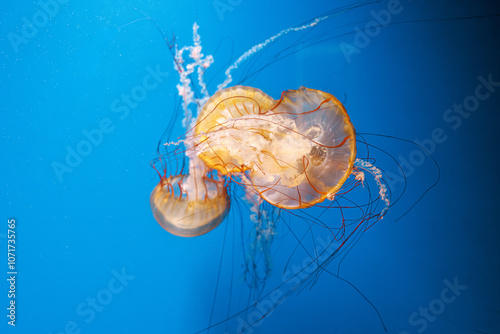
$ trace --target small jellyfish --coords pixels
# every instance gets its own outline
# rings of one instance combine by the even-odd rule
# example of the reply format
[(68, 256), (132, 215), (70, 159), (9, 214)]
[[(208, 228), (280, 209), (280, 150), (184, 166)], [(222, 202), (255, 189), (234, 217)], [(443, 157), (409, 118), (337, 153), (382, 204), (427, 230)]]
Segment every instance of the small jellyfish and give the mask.
[(193, 237), (205, 234), (217, 227), (223, 221), (230, 209), (230, 200), (226, 183), (222, 180), (218, 180), (205, 173), (200, 173), (200, 166), (192, 169), (191, 173), (186, 175), (180, 174), (175, 176), (165, 177), (161, 177), (158, 184), (153, 190), (150, 197), (150, 203), (154, 217), (159, 224), (167, 231), (175, 235), (185, 237)]

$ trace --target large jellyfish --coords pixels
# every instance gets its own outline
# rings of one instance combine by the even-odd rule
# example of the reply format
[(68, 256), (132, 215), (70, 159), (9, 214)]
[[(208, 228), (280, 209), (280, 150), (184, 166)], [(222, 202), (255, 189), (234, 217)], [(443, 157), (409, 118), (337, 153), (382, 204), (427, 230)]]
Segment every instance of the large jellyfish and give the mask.
[(263, 92), (252, 87), (237, 86), (221, 90), (212, 97), (201, 110), (194, 131), (196, 153), (209, 168), (215, 169), (224, 175), (242, 173), (248, 171), (247, 177), (243, 178), (245, 186), (254, 188), (257, 194), (272, 205), (286, 209), (307, 208), (328, 198), (332, 199), (352, 172), (356, 154), (355, 132), (345, 108), (335, 97), (327, 93), (302, 87), (297, 90), (285, 91), (279, 100), (275, 101)]

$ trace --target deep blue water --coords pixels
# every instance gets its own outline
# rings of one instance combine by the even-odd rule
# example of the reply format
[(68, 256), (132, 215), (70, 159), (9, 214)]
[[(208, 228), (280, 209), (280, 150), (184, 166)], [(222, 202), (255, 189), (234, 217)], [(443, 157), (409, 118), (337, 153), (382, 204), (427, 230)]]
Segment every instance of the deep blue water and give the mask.
[[(192, 43), (192, 23), (198, 22), (204, 53), (214, 55), (215, 62), (205, 75), (211, 94), (224, 78), (222, 71), (245, 51), (286, 28), (298, 26), (352, 2), (340, 1), (67, 1), (54, 7), (54, 1), (47, 0), (49, 7), (31, 2), (1, 3), (1, 12), (1, 182), (0, 267), (1, 333), (193, 333), (207, 327), (213, 310), (213, 324), (229, 316), (238, 312), (251, 303), (241, 264), (246, 249), (240, 244), (251, 228), (244, 202), (240, 200), (220, 227), (201, 237), (188, 239), (171, 236), (153, 220), (148, 197), (159, 178), (148, 163), (156, 157), (156, 146), (178, 106), (176, 85), (178, 81), (169, 49), (160, 32), (180, 46)], [(364, 138), (390, 153), (407, 171), (408, 190), (384, 218), (365, 232), (346, 256), (336, 258), (327, 268), (356, 286), (377, 309), (389, 333), (500, 333), (500, 271), (498, 201), (500, 74), (500, 7), (497, 1), (400, 1), (383, 1), (335, 14), (311, 30), (282, 37), (235, 72), (235, 82), (259, 88), (277, 99), (284, 90), (304, 86), (330, 92), (343, 101), (358, 133), (378, 133), (419, 142), (431, 151), (441, 170), (441, 179), (410, 212), (398, 220), (437, 178), (437, 170), (429, 156), (408, 167), (405, 162), (415, 158), (415, 146), (399, 139)], [(313, 285), (289, 296), (263, 320), (247, 328), (248, 333), (384, 333), (382, 322), (372, 306), (348, 283), (324, 272)], [(283, 265), (300, 268), (307, 255), (298, 246), (293, 233), (302, 234), (307, 228), (306, 220), (289, 215), (277, 227), (270, 255), (274, 266), (262, 295), (273, 290), (282, 295), (294, 287), (282, 279)], [(15, 328), (9, 324), (7, 233), (9, 218), (15, 218), (15, 250)], [(157, 72), (156, 85), (141, 99), (118, 111), (113, 102), (142, 84), (151, 71)], [(253, 308), (212, 329), (210, 333), (235, 333), (258, 314)], [(392, 159), (376, 149), (371, 153), (382, 167)], [(391, 24), (373, 24), (389, 7)], [(182, 134), (180, 117), (168, 137), (174, 139)], [(98, 128), (101, 132), (90, 146), (83, 143)], [(82, 149), (86, 156), (67, 158), (70, 151)], [(338, 219), (340, 211), (331, 209), (328, 219)], [(38, 19), (36, 30), (25, 24)], [(402, 183), (395, 183), (396, 192), (402, 191)], [(141, 20), (146, 12), (153, 20)]]

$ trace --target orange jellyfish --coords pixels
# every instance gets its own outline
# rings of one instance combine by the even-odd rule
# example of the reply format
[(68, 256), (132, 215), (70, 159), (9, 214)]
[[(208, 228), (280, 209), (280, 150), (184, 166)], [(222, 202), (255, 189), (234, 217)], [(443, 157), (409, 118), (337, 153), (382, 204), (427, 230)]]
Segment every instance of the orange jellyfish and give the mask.
[(230, 201), (226, 185), (224, 181), (215, 179), (200, 171), (204, 171), (198, 159), (190, 159), (190, 173), (186, 175), (181, 174), (174, 176), (166, 177), (162, 175), (158, 184), (153, 190), (150, 197), (150, 203), (153, 214), (156, 220), (164, 229), (172, 234), (184, 237), (192, 237), (202, 235), (209, 232), (218, 226), (223, 221), (230, 209)]
[(344, 107), (333, 95), (317, 90), (302, 87), (297, 90), (285, 91), (277, 102), (259, 89), (241, 86), (220, 90), (209, 99), (199, 113), (193, 133), (194, 137), (194, 149), (199, 158), (211, 169), (215, 169), (223, 175), (238, 175), (242, 178), (240, 184), (252, 188), (259, 196), (276, 207), (287, 209), (308, 208), (327, 199), (332, 199), (352, 172), (356, 156), (356, 139), (354, 128)]

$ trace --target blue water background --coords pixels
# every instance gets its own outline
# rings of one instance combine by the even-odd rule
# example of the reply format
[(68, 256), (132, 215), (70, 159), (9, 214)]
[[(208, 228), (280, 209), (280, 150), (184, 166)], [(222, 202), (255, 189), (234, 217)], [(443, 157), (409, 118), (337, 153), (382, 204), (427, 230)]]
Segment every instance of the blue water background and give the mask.
[[(211, 94), (224, 77), (220, 71), (252, 46), (286, 28), (296, 26), (349, 2), (325, 1), (222, 1), (228, 9), (219, 15), (214, 1), (70, 1), (16, 51), (7, 34), (20, 34), (24, 16), (29, 19), (42, 8), (33, 2), (3, 2), (0, 6), (1, 74), (0, 247), (0, 333), (193, 333), (208, 326), (224, 239), (237, 256), (244, 256), (237, 240), (225, 235), (225, 225), (244, 223), (249, 230), (248, 212), (236, 206), (221, 227), (202, 237), (186, 239), (169, 235), (154, 220), (149, 205), (149, 194), (159, 179), (148, 163), (156, 157), (156, 146), (173, 115), (178, 77), (169, 50), (156, 26), (149, 20), (134, 21), (144, 17), (139, 11), (149, 14), (169, 39), (175, 34), (179, 46), (191, 43), (193, 22), (199, 23), (204, 54), (214, 54), (215, 62), (206, 74)], [(436, 178), (436, 170), (429, 157), (408, 176), (409, 189), (398, 205), (362, 236), (342, 263), (340, 275), (355, 285), (378, 309), (389, 333), (500, 333), (499, 244), (500, 232), (498, 215), (499, 189), (498, 157), (500, 88), (490, 94), (467, 119), (447, 123), (443, 118), (446, 110), (474, 95), (480, 76), (500, 81), (499, 17), (453, 20), (440, 19), (500, 14), (497, 1), (401, 1), (402, 11), (348, 61), (340, 47), (342, 42), (354, 45), (355, 29), (375, 19), (370, 12), (387, 9), (387, 0), (334, 17), (310, 36), (333, 37), (318, 44), (310, 42), (307, 35), (289, 35), (271, 46), (270, 53), (258, 59), (257, 67), (269, 64), (247, 83), (278, 99), (283, 90), (304, 86), (334, 93), (345, 105), (358, 132), (380, 133), (412, 140), (429, 139), (439, 127), (447, 138), (431, 152), (441, 168), (441, 181), (406, 216), (394, 223)], [(311, 290), (291, 295), (260, 323), (248, 329), (248, 333), (384, 333), (382, 325), (373, 308), (349, 284), (324, 273)], [(222, 262), (224, 281), (217, 293), (215, 320), (223, 320), (230, 291), (227, 282), (233, 278), (233, 311), (245, 305), (246, 285), (239, 279), (243, 271), (226, 257)], [(7, 219), (16, 218), (16, 269), (16, 328), (7, 325)], [(96, 129), (106, 118), (113, 129), (70, 171), (57, 176), (53, 162), (64, 164), (69, 149), (75, 149), (85, 137), (82, 131)], [(168, 73), (128, 115), (113, 112), (112, 102), (141, 84), (150, 67)], [(277, 269), (291, 257), (297, 240), (281, 225), (271, 255)], [(415, 147), (397, 140), (379, 140), (375, 143), (395, 156), (408, 159)], [(98, 311), (81, 314), (90, 299), (106, 295), (110, 282), (122, 288)], [(420, 314), (418, 325), (408, 320), (414, 312), (444, 304), (444, 308), (427, 320)], [(442, 303), (445, 281), (462, 286), (451, 303)], [(236, 318), (209, 333), (236, 333), (240, 324)], [(300, 37), (296, 52), (273, 63), (272, 58)], [(279, 268), (272, 273), (267, 290), (280, 284)], [(112, 279), (124, 271), (130, 277), (121, 285)], [(290, 225), (300, 229), (303, 220), (290, 218)], [(291, 263), (300, 264), (306, 254), (296, 254)], [(179, 120), (171, 138), (182, 135)]]

